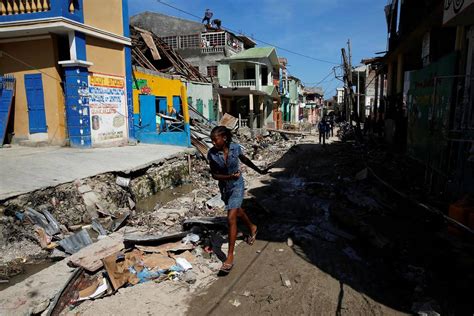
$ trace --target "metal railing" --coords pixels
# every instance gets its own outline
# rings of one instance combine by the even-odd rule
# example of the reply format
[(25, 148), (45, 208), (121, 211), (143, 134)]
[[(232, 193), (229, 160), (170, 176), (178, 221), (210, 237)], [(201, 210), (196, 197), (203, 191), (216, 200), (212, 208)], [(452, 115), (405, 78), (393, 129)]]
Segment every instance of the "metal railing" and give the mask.
[(230, 86), (233, 87), (252, 87), (256, 86), (256, 80), (254, 79), (247, 79), (243, 80), (230, 80)]
[(205, 47), (201, 49), (201, 52), (205, 54), (212, 54), (223, 53), (224, 51), (224, 46), (218, 46), (216, 47)]
[[(25, 14), (50, 11), (51, 9), (51, 0), (0, 0), (0, 15), (10, 15)], [(70, 1), (69, 9), (72, 13), (74, 10), (74, 1)]]

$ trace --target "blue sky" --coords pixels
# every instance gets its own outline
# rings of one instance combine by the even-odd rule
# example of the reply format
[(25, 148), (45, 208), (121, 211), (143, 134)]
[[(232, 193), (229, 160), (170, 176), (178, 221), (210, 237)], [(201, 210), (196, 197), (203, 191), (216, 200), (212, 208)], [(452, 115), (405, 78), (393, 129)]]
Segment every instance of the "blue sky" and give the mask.
[[(385, 51), (386, 47), (386, 29), (385, 18), (383, 9), (386, 4), (386, 0), (240, 0), (233, 1), (216, 0), (161, 0), (200, 17), (206, 8), (210, 8), (214, 13), (214, 18), (221, 19), (224, 27), (241, 32), (256, 39), (259, 46), (268, 46), (257, 41), (261, 40), (298, 53), (337, 63), (341, 63), (341, 48), (345, 47), (348, 37), (352, 42), (353, 65), (357, 65), (362, 58), (373, 57), (375, 52)], [(289, 73), (299, 78), (308, 86), (313, 86), (327, 75), (335, 65), (317, 61), (277, 49), (278, 56), (287, 58), (289, 63)], [(197, 20), (196, 18), (164, 5), (155, 0), (129, 0), (129, 10), (131, 16), (144, 11), (158, 12), (191, 20)], [(331, 75), (319, 85), (323, 87), (327, 98), (335, 94), (335, 88), (343, 84)]]

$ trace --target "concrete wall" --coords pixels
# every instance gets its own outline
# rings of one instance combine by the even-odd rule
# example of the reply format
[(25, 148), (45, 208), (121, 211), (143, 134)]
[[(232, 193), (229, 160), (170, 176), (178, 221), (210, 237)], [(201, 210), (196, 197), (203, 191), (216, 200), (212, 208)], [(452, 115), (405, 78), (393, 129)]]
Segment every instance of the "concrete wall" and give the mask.
[(211, 119), (215, 120), (215, 114), (211, 116), (210, 110), (214, 111), (213, 107), (214, 103), (213, 95), (212, 84), (188, 82), (186, 84), (187, 90), (188, 100), (192, 106), (196, 109), (198, 109), (198, 103), (202, 101), (203, 109), (203, 114), (207, 119)]
[(293, 104), (297, 103), (298, 101), (298, 85), (296, 81), (294, 80), (290, 80), (289, 83), (289, 87), (290, 103)]
[(86, 48), (87, 60), (95, 64), (89, 68), (89, 72), (94, 72), (119, 76), (125, 76), (125, 58), (124, 47), (123, 45), (110, 42), (90, 36), (86, 36)]
[[(14, 101), (14, 126), (15, 140), (27, 139), (30, 137), (29, 130), (29, 124), (26, 93), (24, 79), (24, 74), (38, 74), (42, 72), (42, 76), (47, 130), (47, 138), (50, 143), (56, 145), (61, 145), (65, 143), (66, 133), (64, 105), (63, 91), (60, 85), (61, 79), (59, 72), (58, 65), (57, 46), (55, 38), (49, 36), (46, 38), (41, 38), (36, 40), (33, 38), (26, 41), (3, 43), (0, 44), (0, 50), (5, 52), (10, 55), (14, 56), (17, 60), (11, 58), (4, 54), (0, 57), (0, 73), (5, 74), (13, 74), (17, 80), (16, 85), (16, 93)], [(24, 65), (29, 64), (31, 67)]]
[(200, 48), (198, 49), (178, 49), (177, 52), (189, 63), (193, 66), (198, 68), (201, 74), (207, 76), (207, 66), (218, 66), (218, 60), (225, 58), (225, 54), (202, 54)]
[[(150, 90), (150, 94), (161, 97), (166, 97), (168, 105), (168, 110), (171, 111), (173, 103), (173, 96), (181, 96), (181, 88), (185, 85), (178, 79), (171, 79), (164, 76), (163, 77), (155, 74), (149, 73), (142, 71), (134, 70), (134, 79), (139, 80), (146, 80), (146, 85)], [(140, 113), (139, 98), (140, 90), (134, 88), (133, 93), (133, 105), (134, 109), (133, 113), (136, 114)]]
[(230, 76), (230, 68), (228, 64), (219, 64), (218, 67), (218, 74), (219, 84), (222, 86), (229, 86)]
[(104, 30), (117, 34), (121, 35), (123, 34), (122, 13), (122, 0), (109, 0), (105, 1), (91, 0), (83, 0), (84, 23), (91, 26)]
[(173, 186), (178, 186), (189, 180), (189, 174), (188, 163), (185, 157), (180, 158), (176, 158), (171, 161), (169, 161), (162, 165), (148, 169), (145, 175), (132, 179), (130, 183), (130, 189), (133, 196), (136, 200), (148, 197), (158, 192)]

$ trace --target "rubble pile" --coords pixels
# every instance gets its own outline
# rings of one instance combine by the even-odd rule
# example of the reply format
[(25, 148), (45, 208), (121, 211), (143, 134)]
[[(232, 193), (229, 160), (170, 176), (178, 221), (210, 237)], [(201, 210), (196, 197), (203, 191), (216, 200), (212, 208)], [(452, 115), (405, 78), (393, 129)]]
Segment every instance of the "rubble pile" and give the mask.
[(37, 312), (58, 315), (67, 311), (80, 313), (81, 304), (86, 301), (102, 298), (120, 293), (123, 289), (149, 282), (160, 283), (174, 281), (175, 289), (186, 287), (190, 290), (195, 290), (204, 286), (214, 279), (221, 265), (221, 256), (228, 247), (221, 231), (225, 228), (225, 219), (219, 221), (214, 218), (185, 221), (181, 233), (155, 235), (124, 229), (105, 238), (94, 245), (79, 252), (68, 260), (67, 264), (71, 267), (76, 268), (72, 274), (67, 280), (62, 289)]
[[(180, 226), (183, 221), (190, 218), (212, 216), (226, 216), (224, 205), (220, 198), (216, 180), (212, 179), (207, 162), (203, 159), (194, 159), (192, 163), (190, 178), (190, 183), (196, 188), (187, 195), (174, 199), (167, 203), (163, 204), (158, 203), (151, 212), (135, 212), (133, 218), (130, 219), (129, 225), (139, 228), (145, 229), (149, 232), (175, 232), (180, 230)], [(288, 149), (291, 144), (283, 139), (279, 134), (271, 134), (267, 133), (266, 136), (258, 135), (253, 139), (245, 134), (236, 134), (235, 141), (244, 147), (244, 153), (252, 159), (256, 164), (263, 168), (266, 168), (279, 159)], [(259, 175), (246, 166), (242, 166), (245, 176), (247, 182)]]
[[(22, 195), (7, 201), (2, 205), (4, 215), (1, 219), (1, 227), (0, 246), (2, 250), (0, 265), (6, 272), (1, 277), (6, 279), (22, 271), (18, 269), (5, 269), (20, 262), (36, 262), (47, 259), (62, 259), (76, 252), (86, 246), (126, 225), (146, 232), (159, 234), (180, 232), (182, 223), (190, 218), (212, 216), (225, 216), (224, 206), (221, 200), (216, 181), (211, 178), (207, 161), (198, 158), (191, 161), (191, 172), (188, 180), (195, 189), (185, 196), (178, 197), (165, 204), (157, 203), (152, 211), (147, 212), (136, 210), (136, 196), (131, 188), (131, 184), (135, 179), (125, 178), (110, 173), (88, 178)], [(264, 168), (280, 158), (292, 143), (286, 141), (277, 133), (260, 134), (253, 138), (247, 133), (236, 134), (236, 141), (242, 145), (247, 156), (254, 160), (257, 165)], [(151, 167), (146, 173), (145, 178), (151, 171), (159, 179), (159, 169), (167, 170), (166, 177), (172, 178), (171, 168)], [(243, 165), (246, 181), (250, 180), (258, 174)], [(178, 163), (172, 161), (167, 164)]]

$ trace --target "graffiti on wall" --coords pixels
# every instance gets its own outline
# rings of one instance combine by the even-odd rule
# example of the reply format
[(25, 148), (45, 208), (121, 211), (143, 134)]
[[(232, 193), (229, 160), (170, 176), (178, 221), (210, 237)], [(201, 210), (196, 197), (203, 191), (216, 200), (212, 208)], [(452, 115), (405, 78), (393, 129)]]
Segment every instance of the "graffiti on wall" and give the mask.
[(127, 137), (127, 111), (126, 96), (125, 79), (121, 77), (92, 73), (89, 76), (89, 101), (91, 120), (91, 132), (92, 142), (96, 144), (103, 144), (105, 143), (119, 141)]

